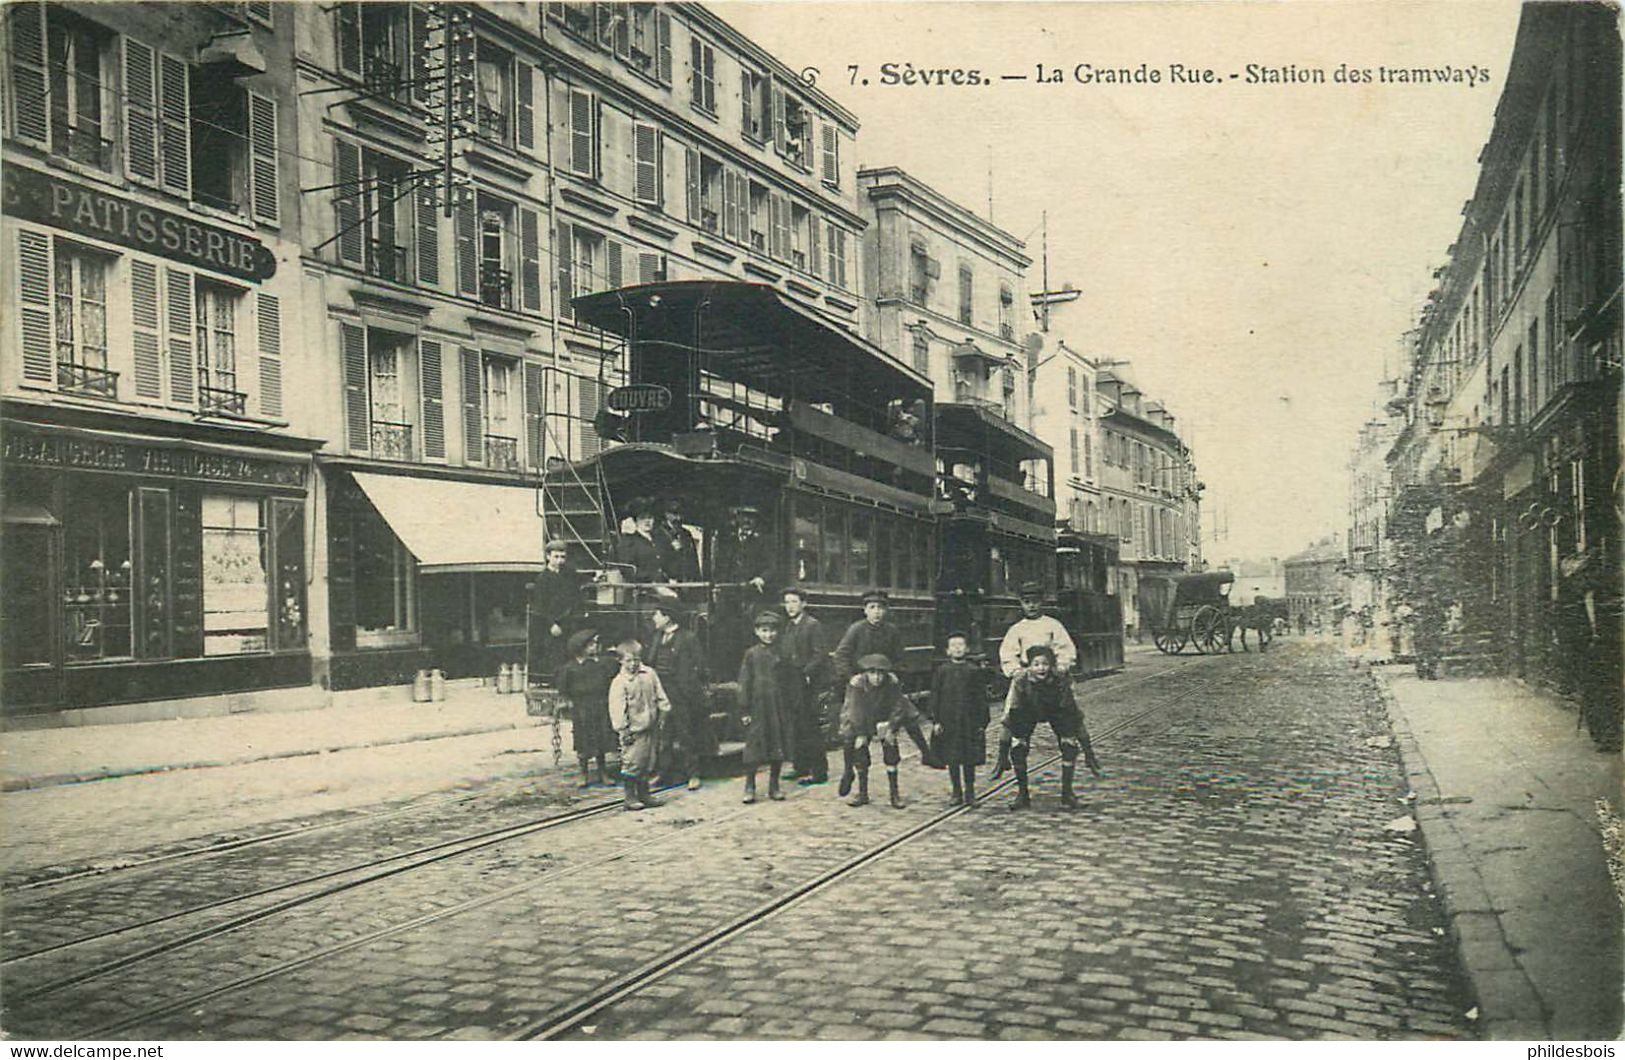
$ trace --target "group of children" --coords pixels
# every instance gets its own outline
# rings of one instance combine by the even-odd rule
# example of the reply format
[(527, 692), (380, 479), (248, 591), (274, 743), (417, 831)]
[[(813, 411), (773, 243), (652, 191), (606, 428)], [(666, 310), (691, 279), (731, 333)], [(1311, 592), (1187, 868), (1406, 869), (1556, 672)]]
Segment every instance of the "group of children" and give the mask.
[[(901, 734), (908, 733), (928, 764), (948, 770), (952, 805), (976, 806), (975, 771), (987, 761), (986, 731), (990, 721), (988, 671), (969, 658), (968, 636), (955, 632), (946, 639), (946, 659), (933, 671), (928, 715), (904, 693), (891, 656), (870, 650), (849, 663), (837, 727), (844, 767), (837, 793), (853, 807), (868, 805), (872, 744), (879, 740), (892, 808), (904, 808), (899, 775)], [(661, 724), (673, 709), (658, 672), (643, 662), (643, 646), (634, 639), (618, 644), (619, 671), (603, 659), (597, 634), (582, 629), (569, 639), (570, 662), (558, 673), (558, 690), (572, 705), (576, 749), (587, 786), (589, 764), (595, 761), (598, 783), (604, 783), (605, 755), (618, 749), (626, 811), (661, 805), (650, 791)], [(767, 799), (783, 800), (782, 769), (814, 737), (822, 747), (822, 734), (799, 731), (818, 724), (816, 710), (807, 708), (818, 689), (778, 645), (786, 620), (778, 611), (762, 611), (752, 623), (756, 642), (744, 654), (738, 677), (740, 720), (745, 736), (743, 802), (758, 801), (758, 772), (768, 769)], [(1030, 806), (1027, 748), (1038, 724), (1048, 724), (1061, 744), (1063, 806), (1077, 806), (1072, 780), (1079, 752), (1098, 777), (1099, 771), (1084, 722), (1054, 645), (1044, 641), (1027, 644), (1013, 667), (1005, 660), (1011, 683), (1002, 718), (999, 762), (994, 781), (1013, 763), (1018, 784), (1017, 808)], [(884, 624), (884, 597), (842, 638), (860, 643)], [(801, 783), (821, 781), (815, 768)]]

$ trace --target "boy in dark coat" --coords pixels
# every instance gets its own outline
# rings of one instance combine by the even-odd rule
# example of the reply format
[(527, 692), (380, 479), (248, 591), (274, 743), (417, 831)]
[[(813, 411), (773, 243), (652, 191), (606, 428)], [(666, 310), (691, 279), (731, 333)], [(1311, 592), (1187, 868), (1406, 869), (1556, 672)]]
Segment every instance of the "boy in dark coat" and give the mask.
[(847, 804), (857, 807), (869, 804), (868, 775), (872, 759), (869, 746), (872, 737), (881, 739), (883, 761), (887, 770), (891, 807), (901, 810), (905, 805), (900, 795), (898, 767), (901, 760), (896, 737), (900, 729), (916, 733), (920, 731), (921, 716), (913, 704), (902, 692), (901, 683), (893, 673), (891, 660), (880, 654), (869, 654), (858, 659), (859, 672), (847, 683), (840, 724), (844, 769), (838, 793), (843, 798), (850, 792), (855, 775), (859, 791)]
[(773, 647), (784, 621), (776, 612), (763, 612), (755, 618), (754, 632), (758, 642), (745, 653), (738, 678), (741, 721), (747, 735), (742, 764), (747, 768), (743, 802), (750, 804), (757, 801), (756, 776), (758, 768), (765, 764), (769, 770), (769, 799), (782, 800), (780, 769), (794, 746), (799, 674)]
[(647, 664), (658, 672), (671, 704), (671, 714), (661, 729), (657, 765), (663, 785), (687, 782), (688, 790), (700, 789), (699, 762), (707, 719), (703, 651), (695, 634), (686, 628), (687, 611), (674, 597), (660, 597), (651, 609), (651, 619), (655, 628), (646, 659)]
[(596, 760), (596, 784), (605, 785), (605, 756), (618, 748), (618, 740), (610, 722), (608, 707), (608, 691), (618, 668), (615, 662), (600, 658), (600, 642), (595, 630), (583, 629), (573, 634), (567, 644), (571, 660), (560, 669), (557, 689), (568, 700), (572, 727), (573, 745), (583, 776), (578, 787), (585, 788), (594, 782), (589, 778), (589, 765)]
[(949, 633), (946, 647), (947, 661), (939, 665), (933, 673), (930, 703), (932, 713), (938, 727), (942, 761), (947, 768), (952, 787), (951, 804), (975, 806), (974, 780), (976, 767), (986, 762), (986, 730), (989, 720), (987, 672), (968, 660), (968, 641), (965, 633)]
[(547, 542), (544, 549), (545, 567), (532, 585), (529, 624), (531, 666), (535, 680), (553, 675), (575, 655), (567, 652), (567, 640), (583, 615), (583, 601), (580, 594), (581, 576), (566, 569), (567, 546), (561, 539)]
[(784, 590), (781, 595), (787, 621), (777, 644), (780, 654), (795, 668), (801, 679), (797, 687), (798, 699), (796, 706), (796, 746), (793, 753), (794, 767), (798, 783), (804, 785), (825, 783), (828, 779), (828, 763), (823, 722), (820, 712), (820, 701), (827, 689), (830, 661), (819, 620), (805, 610), (805, 598), (802, 589), (791, 587)]
[[(1029, 648), (1026, 654), (1027, 667), (1013, 679), (1003, 721), (1010, 757), (1014, 763), (1019, 792), (1013, 808), (1024, 809), (1031, 805), (1028, 776), (1029, 739), (1039, 723), (1047, 723), (1058, 740), (1062, 757), (1062, 805), (1069, 809), (1078, 806), (1073, 787), (1076, 760), (1081, 750), (1090, 769), (1098, 777), (1099, 767), (1082, 714), (1073, 694), (1070, 681), (1057, 672), (1054, 649), (1043, 643)], [(1001, 745), (1000, 760), (994, 777), (1001, 775), (1006, 764), (1005, 749)]]

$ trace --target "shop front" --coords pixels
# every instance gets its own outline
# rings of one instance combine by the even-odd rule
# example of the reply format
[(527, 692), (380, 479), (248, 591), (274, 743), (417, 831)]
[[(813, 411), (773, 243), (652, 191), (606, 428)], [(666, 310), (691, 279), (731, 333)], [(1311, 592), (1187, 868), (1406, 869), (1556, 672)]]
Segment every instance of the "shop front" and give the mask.
[(450, 678), (494, 676), (503, 664), (525, 663), (527, 586), (543, 568), (544, 523), (537, 510), (537, 491), (528, 487), (397, 472), (370, 462), (343, 460), (322, 467), (327, 496), (327, 559), (332, 688), (343, 689), (409, 683), (420, 669), (440, 669)]
[(311, 677), (307, 629), (306, 502), (312, 442), (254, 434), (255, 446), (246, 445), (243, 431), (199, 425), (167, 425), (162, 436), (142, 417), (6, 401), (1, 476), (0, 620), (3, 624), (4, 707), (8, 719), (66, 709), (305, 685)]

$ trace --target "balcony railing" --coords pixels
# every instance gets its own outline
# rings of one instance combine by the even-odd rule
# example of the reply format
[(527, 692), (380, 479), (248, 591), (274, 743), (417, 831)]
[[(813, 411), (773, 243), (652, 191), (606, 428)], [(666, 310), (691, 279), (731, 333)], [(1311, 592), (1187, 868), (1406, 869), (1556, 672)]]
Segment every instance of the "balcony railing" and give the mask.
[(410, 424), (376, 420), (371, 421), (370, 435), (371, 455), (383, 459), (409, 461), (414, 458), (412, 439), (413, 429)]
[(66, 110), (54, 109), (53, 114), (52, 134), (54, 153), (103, 170), (112, 169), (114, 142), (103, 137), (101, 124), (87, 122), (73, 125)]
[(404, 89), (401, 63), (384, 54), (376, 54), (365, 57), (363, 68), (363, 80), (369, 92), (381, 97), (400, 97), (403, 93)]
[(477, 122), (478, 134), (482, 138), (503, 143), (508, 142), (508, 119), (506, 113), (481, 103), (477, 109)]
[(406, 248), (384, 241), (374, 239), (367, 242), (366, 270), (370, 275), (393, 282), (407, 282), (407, 255)]
[(501, 435), (487, 434), (484, 437), (484, 461), (487, 466), (494, 469), (512, 471), (519, 470), (518, 440), (514, 437)]
[(222, 413), (234, 415), (244, 415), (246, 411), (246, 393), (238, 390), (204, 385), (199, 386), (199, 409), (203, 412)]
[(65, 392), (112, 398), (117, 398), (117, 381), (119, 373), (102, 368), (60, 361), (57, 366), (57, 386)]
[(480, 267), (480, 303), (496, 308), (513, 309), (513, 279), (510, 271), (485, 265)]

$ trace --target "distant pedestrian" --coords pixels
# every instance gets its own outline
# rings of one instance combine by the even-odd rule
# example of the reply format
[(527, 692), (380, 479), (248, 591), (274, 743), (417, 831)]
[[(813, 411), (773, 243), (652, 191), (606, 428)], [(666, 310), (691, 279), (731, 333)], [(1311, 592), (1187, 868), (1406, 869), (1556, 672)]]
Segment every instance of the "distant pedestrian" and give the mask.
[(567, 645), (571, 660), (562, 667), (558, 676), (558, 691), (568, 702), (572, 728), (573, 749), (580, 765), (582, 776), (578, 786), (585, 789), (595, 781), (589, 777), (589, 765), (596, 763), (596, 784), (605, 785), (606, 755), (617, 749), (618, 739), (609, 717), (608, 696), (617, 668), (614, 661), (601, 658), (600, 638), (593, 629), (583, 629), (573, 633)]
[(949, 633), (946, 646), (947, 661), (940, 664), (933, 674), (930, 707), (936, 725), (942, 763), (947, 768), (952, 789), (951, 804), (975, 805), (974, 783), (976, 767), (986, 763), (986, 729), (989, 722), (987, 672), (968, 659), (968, 638), (963, 632)]
[[(1027, 668), (1013, 680), (1009, 702), (1002, 724), (1009, 739), (1010, 757), (1014, 764), (1018, 788), (1014, 809), (1030, 807), (1028, 768), (1031, 736), (1040, 723), (1048, 724), (1058, 741), (1062, 758), (1062, 805), (1070, 809), (1077, 806), (1073, 785), (1076, 759), (1081, 751), (1090, 770), (1098, 776), (1099, 766), (1081, 711), (1072, 692), (1071, 683), (1056, 670), (1054, 650), (1045, 645), (1036, 645), (1028, 651)], [(1002, 751), (994, 779), (1004, 772), (1006, 762)]]
[(656, 763), (662, 785), (686, 784), (690, 791), (701, 787), (699, 772), (702, 753), (706, 753), (708, 726), (704, 653), (696, 635), (686, 627), (688, 612), (675, 596), (660, 596), (651, 607), (651, 619), (654, 629), (647, 655), (647, 664), (657, 672), (671, 704), (671, 713), (662, 726)]
[(745, 731), (743, 763), (746, 770), (743, 802), (750, 804), (757, 801), (756, 775), (762, 765), (768, 767), (769, 799), (783, 800), (780, 771), (795, 745), (796, 708), (800, 698), (799, 685), (802, 679), (796, 669), (774, 647), (785, 621), (777, 612), (765, 611), (756, 617), (753, 628), (757, 643), (745, 652), (738, 678), (741, 722)]
[(620, 742), (624, 794), (623, 809), (631, 811), (657, 807), (663, 803), (651, 795), (649, 777), (654, 767), (659, 727), (664, 715), (669, 714), (671, 706), (657, 673), (641, 663), (642, 644), (635, 640), (626, 640), (616, 648), (620, 658), (620, 672), (613, 678), (608, 695), (608, 713)]
[[(868, 778), (872, 760), (869, 743), (874, 739), (881, 740), (883, 762), (887, 771), (891, 807), (901, 810), (905, 805), (900, 794), (899, 767), (901, 758), (897, 743), (899, 731), (920, 732), (921, 718), (917, 710), (904, 694), (889, 657), (870, 653), (857, 660), (860, 671), (847, 682), (840, 724), (844, 769), (838, 793), (843, 798), (850, 793), (855, 778), (858, 790), (848, 804), (857, 807), (869, 804)], [(916, 737), (923, 745), (923, 737)]]
[(778, 652), (795, 668), (799, 678), (793, 763), (798, 785), (825, 784), (828, 779), (828, 760), (823, 702), (828, 699), (831, 662), (821, 623), (806, 610), (803, 590), (792, 586), (780, 594), (787, 621), (777, 643)]

